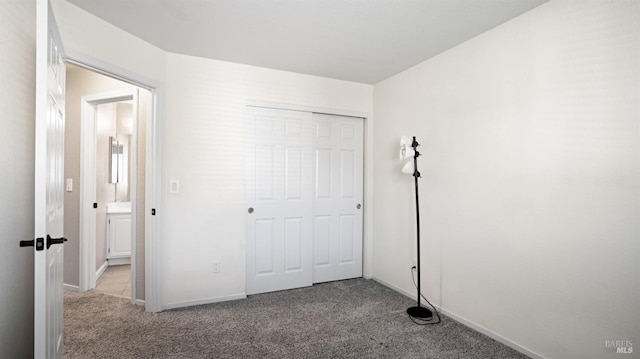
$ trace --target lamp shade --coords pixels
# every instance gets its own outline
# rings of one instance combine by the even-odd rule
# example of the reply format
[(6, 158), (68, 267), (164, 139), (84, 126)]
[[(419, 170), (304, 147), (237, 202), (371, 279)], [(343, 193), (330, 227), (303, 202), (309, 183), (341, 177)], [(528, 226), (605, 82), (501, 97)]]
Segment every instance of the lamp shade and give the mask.
[(412, 147), (412, 140), (407, 136), (402, 136), (400, 142), (400, 160), (405, 160), (405, 159), (414, 157), (415, 153), (414, 149)]
[(403, 174), (412, 175), (414, 175), (415, 170), (414, 165), (412, 161), (407, 161), (402, 168), (402, 170), (401, 170)]

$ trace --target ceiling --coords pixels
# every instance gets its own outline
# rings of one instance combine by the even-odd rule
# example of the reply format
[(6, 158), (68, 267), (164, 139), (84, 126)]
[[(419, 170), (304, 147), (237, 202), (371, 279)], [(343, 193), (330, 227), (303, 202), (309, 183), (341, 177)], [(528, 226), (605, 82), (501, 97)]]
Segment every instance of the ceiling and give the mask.
[(549, 0), (66, 0), (120, 28), (161, 48), (165, 51), (362, 83), (374, 84), (415, 65), (511, 19)]

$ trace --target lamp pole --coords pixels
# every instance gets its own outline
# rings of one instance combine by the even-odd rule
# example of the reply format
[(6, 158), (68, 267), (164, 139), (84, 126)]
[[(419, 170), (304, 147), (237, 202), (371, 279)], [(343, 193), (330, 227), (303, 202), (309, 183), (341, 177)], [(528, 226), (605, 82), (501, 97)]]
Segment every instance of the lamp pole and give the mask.
[(417, 150), (419, 144), (417, 141), (415, 136), (413, 136), (412, 146), (414, 150), (414, 174), (415, 188), (416, 210), (417, 238), (417, 306), (411, 307), (407, 309), (407, 313), (412, 317), (426, 320), (432, 318), (432, 312), (428, 309), (420, 306), (421, 298), (421, 277), (420, 246), (420, 225), (419, 202), (419, 198), (418, 179), (420, 176), (417, 165), (417, 159), (420, 154)]

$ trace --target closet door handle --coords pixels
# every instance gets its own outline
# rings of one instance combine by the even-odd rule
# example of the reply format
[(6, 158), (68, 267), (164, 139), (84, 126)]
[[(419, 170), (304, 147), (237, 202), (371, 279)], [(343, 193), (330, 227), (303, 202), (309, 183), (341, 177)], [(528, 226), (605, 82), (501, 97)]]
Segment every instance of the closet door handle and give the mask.
[(361, 209), (362, 205), (361, 207), (361, 204), (357, 204), (356, 208), (357, 206), (357, 209)]
[(248, 208), (248, 213), (250, 214), (254, 212), (254, 208), (253, 207), (249, 207), (251, 208)]

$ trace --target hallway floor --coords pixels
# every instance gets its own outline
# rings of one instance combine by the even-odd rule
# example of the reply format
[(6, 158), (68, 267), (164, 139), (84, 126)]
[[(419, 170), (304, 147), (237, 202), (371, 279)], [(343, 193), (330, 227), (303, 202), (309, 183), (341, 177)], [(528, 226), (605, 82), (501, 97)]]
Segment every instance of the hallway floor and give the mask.
[(95, 290), (104, 293), (125, 298), (131, 298), (131, 269), (130, 265), (120, 265), (116, 266), (109, 266), (99, 279), (97, 281)]

